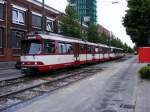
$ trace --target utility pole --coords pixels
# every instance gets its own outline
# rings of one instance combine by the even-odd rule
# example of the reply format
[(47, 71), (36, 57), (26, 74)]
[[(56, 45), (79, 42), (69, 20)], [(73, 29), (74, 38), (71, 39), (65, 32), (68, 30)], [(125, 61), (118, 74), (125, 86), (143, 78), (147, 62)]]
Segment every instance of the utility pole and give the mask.
[(46, 27), (45, 22), (46, 18), (45, 20), (45, 6), (44, 8), (45, 4), (45, 0), (42, 0), (42, 32), (44, 32)]
[(83, 34), (83, 16), (81, 16), (81, 21), (80, 19), (81, 27), (81, 35), (82, 41), (84, 39)]

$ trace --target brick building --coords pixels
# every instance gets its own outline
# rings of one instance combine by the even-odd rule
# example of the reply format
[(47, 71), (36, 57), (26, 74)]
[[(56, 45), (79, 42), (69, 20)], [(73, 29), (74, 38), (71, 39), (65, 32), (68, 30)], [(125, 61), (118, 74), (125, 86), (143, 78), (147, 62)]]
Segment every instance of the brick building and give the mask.
[(106, 36), (111, 37), (113, 36), (111, 31), (110, 31), (101, 25), (98, 25), (98, 32), (102, 34), (103, 32)]
[[(42, 29), (42, 16), (43, 8), (41, 3), (35, 0), (0, 0), (0, 62), (5, 61), (15, 61), (19, 59), (20, 53), (21, 52), (20, 43), (22, 36), (18, 36), (32, 31), (37, 31)], [(62, 13), (48, 6), (45, 6), (44, 14), (46, 15), (45, 22), (46, 26), (45, 30), (52, 32), (57, 32), (57, 17)]]

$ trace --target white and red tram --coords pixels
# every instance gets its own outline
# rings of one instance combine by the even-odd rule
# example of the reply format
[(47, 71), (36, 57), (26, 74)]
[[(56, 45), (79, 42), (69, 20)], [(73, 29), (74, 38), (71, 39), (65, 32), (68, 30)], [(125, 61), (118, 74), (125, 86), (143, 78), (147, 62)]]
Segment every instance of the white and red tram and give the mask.
[(119, 48), (114, 47), (110, 47), (106, 45), (101, 44), (97, 44), (84, 41), (77, 39), (65, 37), (61, 35), (50, 33), (52, 34), (35, 34), (29, 35), (23, 40), (22, 41), (22, 45), (21, 66), (23, 71), (37, 71), (41, 72), (63, 68), (73, 66), (78, 66), (84, 64), (94, 63), (104, 61), (108, 61), (114, 59), (119, 58), (123, 56), (123, 50)]

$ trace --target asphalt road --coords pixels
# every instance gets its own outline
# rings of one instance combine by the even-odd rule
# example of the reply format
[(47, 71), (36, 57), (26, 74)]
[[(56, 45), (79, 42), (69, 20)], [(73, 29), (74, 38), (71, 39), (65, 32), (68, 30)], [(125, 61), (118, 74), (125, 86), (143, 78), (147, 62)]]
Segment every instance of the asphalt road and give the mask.
[(42, 96), (26, 103), (10, 109), (6, 111), (13, 112), (65, 112), (134, 112), (136, 92), (138, 79), (138, 73), (137, 73), (139, 69), (142, 65), (138, 63), (137, 58), (138, 57), (133, 57), (128, 60), (123, 62), (112, 62), (96, 65), (97, 66), (101, 66), (106, 67), (105, 70), (96, 74), (95, 75), (80, 81), (66, 87), (58, 90), (52, 93), (45, 95)]

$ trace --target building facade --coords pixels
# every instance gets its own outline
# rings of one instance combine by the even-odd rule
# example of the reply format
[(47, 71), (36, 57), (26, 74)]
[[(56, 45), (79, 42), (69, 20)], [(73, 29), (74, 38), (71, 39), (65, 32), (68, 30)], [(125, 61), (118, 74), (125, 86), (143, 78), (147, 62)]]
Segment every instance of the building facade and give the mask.
[(113, 36), (112, 32), (107, 29), (101, 25), (98, 25), (98, 31), (100, 34), (104, 34), (108, 37), (112, 37)]
[(90, 17), (90, 21), (96, 25), (97, 23), (97, 1), (95, 0), (70, 0), (70, 4), (75, 7), (76, 10), (80, 18), (80, 20), (84, 21), (83, 20), (83, 18), (86, 17)]
[(44, 11), (43, 10), (42, 4), (39, 2), (35, 0), (1, 0), (0, 3), (0, 62), (5, 61), (14, 61), (18, 60), (21, 52), (21, 41), (22, 35), (32, 31), (41, 31), (42, 29), (42, 17), (43, 11), (45, 15), (45, 24), (46, 24), (44, 29), (47, 31), (52, 32), (57, 32), (57, 19), (61, 12), (58, 11), (46, 5)]

